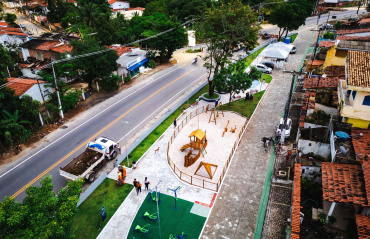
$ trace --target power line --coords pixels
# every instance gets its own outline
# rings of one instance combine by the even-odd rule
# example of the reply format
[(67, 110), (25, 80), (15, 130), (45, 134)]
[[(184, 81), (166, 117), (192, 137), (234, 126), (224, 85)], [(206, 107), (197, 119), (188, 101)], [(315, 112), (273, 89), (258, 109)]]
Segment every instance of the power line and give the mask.
[[(106, 49), (94, 52), (84, 54), (71, 57), (64, 58), (56, 61), (54, 61), (38, 69), (38, 70), (42, 70), (49, 67), (54, 64), (69, 61), (76, 59), (87, 57), (115, 50), (110, 48), (109, 48), (107, 49)], [(149, 37), (142, 39), (129, 43), (122, 45), (125, 47), (133, 45), (137, 43), (145, 41), (159, 36), (167, 33), (174, 30), (187, 24), (195, 21), (199, 19), (198, 18), (194, 18), (196, 19), (189, 20), (178, 26), (159, 33)], [(0, 89), (4, 88), (22, 79), (26, 76), (22, 76), (17, 78), (2, 85), (0, 85)]]

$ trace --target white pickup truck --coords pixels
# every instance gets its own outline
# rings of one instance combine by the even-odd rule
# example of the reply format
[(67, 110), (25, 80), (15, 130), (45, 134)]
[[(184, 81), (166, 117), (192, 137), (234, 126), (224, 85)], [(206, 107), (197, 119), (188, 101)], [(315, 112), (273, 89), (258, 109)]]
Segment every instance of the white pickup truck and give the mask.
[(120, 152), (119, 145), (115, 142), (105, 137), (101, 137), (93, 142), (88, 143), (84, 152), (74, 159), (64, 167), (59, 168), (59, 174), (69, 180), (75, 180), (79, 178), (84, 178), (90, 182), (94, 181), (96, 173), (108, 160), (112, 160), (116, 158)]

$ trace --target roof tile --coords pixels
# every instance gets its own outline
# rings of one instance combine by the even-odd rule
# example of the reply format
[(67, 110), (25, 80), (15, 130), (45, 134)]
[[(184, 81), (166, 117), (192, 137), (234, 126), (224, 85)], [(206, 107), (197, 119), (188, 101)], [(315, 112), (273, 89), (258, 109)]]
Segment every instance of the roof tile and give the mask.
[(348, 77), (347, 82), (350, 85), (355, 86), (366, 87), (370, 87), (370, 52), (358, 51), (348, 51), (347, 57), (346, 60), (346, 64)]
[(370, 130), (368, 129), (355, 128), (351, 128), (352, 143), (354, 148), (355, 153), (361, 158), (361, 162), (365, 155), (370, 155)]
[[(9, 85), (7, 86), (16, 92), (14, 93), (18, 96), (21, 96), (29, 89), (35, 84), (37, 84), (37, 80), (30, 79), (12, 78), (7, 78), (7, 81), (12, 83), (7, 84)], [(47, 82), (43, 81), (39, 80), (39, 83), (45, 83)]]
[(370, 32), (370, 28), (367, 28), (363, 29), (341, 29), (336, 32), (337, 35), (351, 34), (355, 33)]
[(364, 215), (356, 214), (356, 221), (358, 236), (359, 239), (370, 239), (370, 218)]
[[(305, 89), (324, 88), (337, 88), (339, 83), (340, 78), (338, 77), (327, 77), (323, 78), (307, 78), (305, 79), (303, 88)], [(344, 79), (344, 78), (345, 77), (341, 78)]]
[(352, 203), (365, 206), (367, 202), (365, 187), (364, 177), (361, 165), (351, 164), (343, 164), (323, 162), (322, 165), (322, 177), (323, 199), (331, 202)]

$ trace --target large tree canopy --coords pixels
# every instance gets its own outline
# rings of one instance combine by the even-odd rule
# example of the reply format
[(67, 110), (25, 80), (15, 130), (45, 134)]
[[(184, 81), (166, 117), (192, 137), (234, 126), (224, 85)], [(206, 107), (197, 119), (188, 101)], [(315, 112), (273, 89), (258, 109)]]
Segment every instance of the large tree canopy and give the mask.
[(242, 48), (248, 51), (254, 48), (257, 44), (258, 37), (257, 35), (259, 28), (256, 22), (257, 18), (250, 8), (242, 5), (241, 1), (235, 0), (216, 8), (208, 10), (203, 19), (200, 20), (199, 31), (199, 38), (207, 44), (207, 54), (204, 59), (207, 61), (204, 65), (207, 69), (209, 73), (208, 81), (209, 83), (209, 93), (212, 97), (214, 90), (211, 77), (212, 73), (216, 74), (228, 64), (233, 52), (233, 48), (239, 45)]
[(51, 175), (41, 180), (41, 187), (29, 187), (26, 191), (27, 195), (22, 204), (15, 201), (12, 197), (6, 197), (0, 204), (0, 237), (5, 239), (9, 238), (71, 238), (70, 232), (71, 220), (76, 208), (80, 193), (83, 181), (79, 180), (68, 182), (67, 187), (63, 188), (56, 195), (53, 191), (53, 186), (51, 180)]

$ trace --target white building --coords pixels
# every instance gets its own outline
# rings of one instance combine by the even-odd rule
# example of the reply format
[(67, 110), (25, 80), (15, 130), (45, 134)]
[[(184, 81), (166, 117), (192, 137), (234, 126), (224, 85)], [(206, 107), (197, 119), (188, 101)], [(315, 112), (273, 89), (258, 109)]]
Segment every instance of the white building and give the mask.
[(126, 10), (130, 8), (130, 4), (128, 1), (112, 0), (111, 0), (107, 3), (109, 4), (111, 9), (114, 10)]
[(49, 94), (53, 92), (51, 87), (45, 87), (50, 83), (43, 81), (39, 80), (39, 85), (37, 84), (37, 80), (29, 79), (11, 78), (7, 79), (8, 83), (8, 87), (15, 91), (15, 94), (21, 98), (25, 95), (29, 95), (32, 99), (37, 100), (41, 103), (43, 103), (42, 95), (43, 95), (46, 101), (50, 98)]
[(27, 34), (23, 33), (22, 30), (17, 28), (3, 27), (4, 28), (0, 28), (0, 42), (2, 45), (9, 44), (15, 44), (19, 45), (24, 43), (24, 42), (28, 41), (28, 37)]

